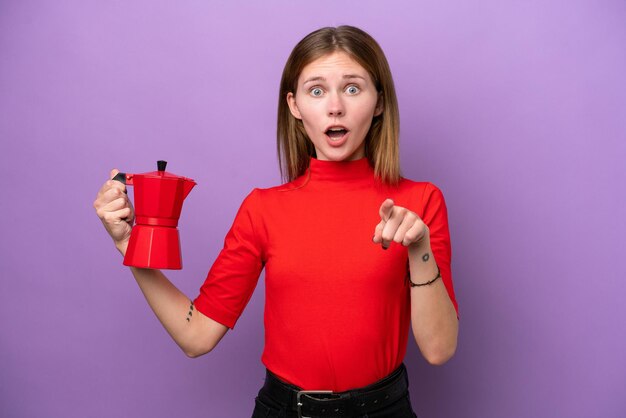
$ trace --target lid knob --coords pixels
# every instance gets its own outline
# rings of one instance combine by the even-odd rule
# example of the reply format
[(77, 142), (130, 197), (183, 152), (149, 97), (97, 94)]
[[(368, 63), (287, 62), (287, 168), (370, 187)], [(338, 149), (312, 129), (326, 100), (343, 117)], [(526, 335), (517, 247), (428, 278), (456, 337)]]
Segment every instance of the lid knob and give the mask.
[(162, 172), (165, 171), (167, 163), (167, 162), (163, 160), (158, 160), (157, 163), (158, 171)]

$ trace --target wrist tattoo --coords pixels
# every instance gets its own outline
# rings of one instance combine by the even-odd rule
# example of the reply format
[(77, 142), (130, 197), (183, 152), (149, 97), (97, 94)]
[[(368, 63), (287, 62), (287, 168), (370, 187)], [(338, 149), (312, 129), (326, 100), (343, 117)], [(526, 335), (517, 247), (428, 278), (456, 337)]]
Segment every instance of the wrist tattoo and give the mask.
[(190, 322), (190, 320), (192, 316), (194, 308), (194, 305), (192, 300), (189, 309), (189, 311), (186, 318), (187, 322)]
[(423, 255), (422, 258), (423, 262), (427, 262), (428, 261), (430, 257), (429, 253), (427, 253)]

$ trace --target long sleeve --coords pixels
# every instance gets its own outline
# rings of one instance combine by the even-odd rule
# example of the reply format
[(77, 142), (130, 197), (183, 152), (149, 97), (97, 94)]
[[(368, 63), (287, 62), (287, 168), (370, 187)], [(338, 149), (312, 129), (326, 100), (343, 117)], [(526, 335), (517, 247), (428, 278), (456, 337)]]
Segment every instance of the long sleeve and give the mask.
[(224, 240), (224, 246), (211, 268), (204, 283), (201, 287), (199, 296), (194, 301), (195, 306), (200, 312), (218, 322), (232, 329), (236, 323), (250, 299), (255, 288), (264, 265), (263, 247), (254, 230), (259, 227), (260, 222), (259, 207), (259, 189), (254, 189), (244, 200), (237, 213), (233, 223)]

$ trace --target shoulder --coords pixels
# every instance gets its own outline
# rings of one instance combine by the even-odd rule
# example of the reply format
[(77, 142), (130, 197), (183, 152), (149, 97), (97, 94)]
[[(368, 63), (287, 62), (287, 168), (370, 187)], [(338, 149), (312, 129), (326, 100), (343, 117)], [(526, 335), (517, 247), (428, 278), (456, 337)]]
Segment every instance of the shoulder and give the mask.
[(401, 177), (398, 187), (402, 192), (408, 193), (417, 198), (423, 202), (429, 200), (430, 198), (443, 199), (443, 194), (440, 188), (432, 182), (426, 181), (417, 181)]
[(293, 191), (299, 189), (301, 185), (299, 183), (301, 179), (297, 179), (291, 182), (279, 185), (268, 187), (254, 187), (245, 197), (241, 205), (251, 210), (258, 211), (269, 205), (270, 207), (278, 202), (280, 202), (280, 197), (285, 195), (285, 192)]
[(446, 205), (443, 193), (437, 185), (429, 181), (416, 181), (402, 177), (398, 186), (398, 195), (402, 196), (402, 200), (407, 206), (413, 210), (423, 219), (427, 219), (431, 220), (435, 213), (439, 212), (443, 209), (445, 212)]
[(249, 193), (247, 198), (250, 197), (254, 200), (266, 199), (270, 199), (273, 197), (279, 196), (287, 192), (294, 191), (299, 189), (306, 183), (306, 179), (304, 175), (290, 182), (278, 185), (267, 187), (256, 187)]

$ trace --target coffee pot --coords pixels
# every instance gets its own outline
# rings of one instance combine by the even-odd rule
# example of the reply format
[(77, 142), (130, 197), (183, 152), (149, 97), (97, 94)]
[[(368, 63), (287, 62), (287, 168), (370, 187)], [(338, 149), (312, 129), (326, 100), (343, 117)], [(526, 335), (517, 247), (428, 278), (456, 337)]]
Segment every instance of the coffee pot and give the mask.
[(177, 227), (184, 200), (196, 184), (195, 180), (175, 175), (165, 171), (167, 161), (157, 161), (157, 171), (139, 174), (118, 173), (113, 179), (134, 187), (134, 206), (136, 223), (132, 229), (123, 264), (127, 266), (156, 269), (182, 269), (182, 264), (179, 235)]

